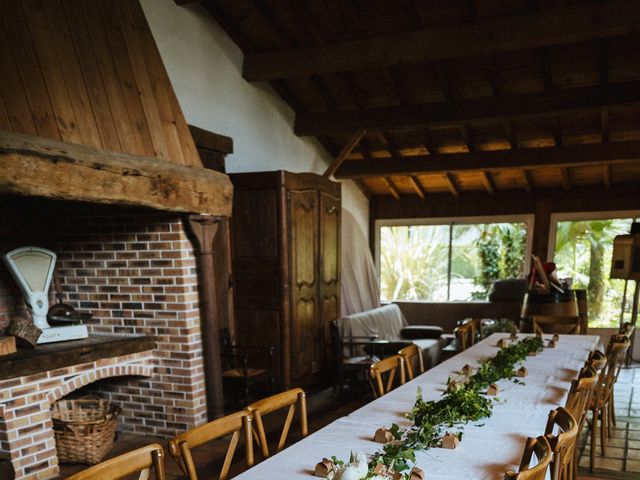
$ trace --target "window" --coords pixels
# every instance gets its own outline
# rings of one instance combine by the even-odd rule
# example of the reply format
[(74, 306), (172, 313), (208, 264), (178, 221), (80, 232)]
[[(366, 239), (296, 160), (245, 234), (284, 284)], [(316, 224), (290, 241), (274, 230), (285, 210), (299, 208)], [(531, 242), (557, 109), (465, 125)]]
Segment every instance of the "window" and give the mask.
[(528, 266), (531, 248), (529, 231), (532, 225), (532, 216), (503, 217), (497, 222), (487, 218), (470, 218), (447, 220), (441, 223), (418, 222), (377, 221), (376, 255), (380, 273), (381, 301), (408, 300), (418, 300), (435, 302), (460, 300), (485, 299), (494, 280), (521, 276)]
[[(549, 252), (553, 252), (553, 261), (557, 267), (559, 278), (573, 278), (573, 289), (587, 289), (588, 303), (589, 327), (615, 328), (619, 324), (625, 281), (617, 279), (609, 279), (614, 236), (630, 232), (631, 223), (638, 212), (600, 212), (598, 213), (564, 214), (552, 215), (551, 223), (552, 227)], [(629, 299), (626, 305), (630, 308), (631, 303)], [(626, 312), (626, 316), (630, 317), (630, 312)]]

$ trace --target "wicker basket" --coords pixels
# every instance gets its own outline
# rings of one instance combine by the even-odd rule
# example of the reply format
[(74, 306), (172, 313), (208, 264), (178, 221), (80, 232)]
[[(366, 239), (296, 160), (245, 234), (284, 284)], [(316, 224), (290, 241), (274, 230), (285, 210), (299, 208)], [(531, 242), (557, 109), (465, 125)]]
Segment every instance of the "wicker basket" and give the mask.
[(59, 463), (79, 463), (93, 465), (99, 463), (112, 448), (114, 441), (120, 407), (107, 400), (92, 398), (61, 400), (55, 403), (52, 409), (53, 426)]

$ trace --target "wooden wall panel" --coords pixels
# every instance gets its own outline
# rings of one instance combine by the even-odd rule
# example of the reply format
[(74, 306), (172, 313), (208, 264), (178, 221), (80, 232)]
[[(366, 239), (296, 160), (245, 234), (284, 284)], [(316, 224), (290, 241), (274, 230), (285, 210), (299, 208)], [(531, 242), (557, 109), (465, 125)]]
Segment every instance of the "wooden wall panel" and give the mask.
[(199, 156), (138, 0), (0, 0), (0, 110), (0, 128), (134, 155), (153, 156), (184, 165), (201, 166)]

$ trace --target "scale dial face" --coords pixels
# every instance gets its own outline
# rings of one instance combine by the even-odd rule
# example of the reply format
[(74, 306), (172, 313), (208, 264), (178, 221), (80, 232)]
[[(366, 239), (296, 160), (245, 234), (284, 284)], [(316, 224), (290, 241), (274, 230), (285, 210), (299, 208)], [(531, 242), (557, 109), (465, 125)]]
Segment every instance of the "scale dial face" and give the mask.
[(47, 283), (49, 270), (52, 269), (55, 262), (55, 256), (40, 250), (31, 250), (16, 253), (11, 258), (19, 274), (21, 275), (29, 289), (33, 292), (43, 292), (49, 289)]

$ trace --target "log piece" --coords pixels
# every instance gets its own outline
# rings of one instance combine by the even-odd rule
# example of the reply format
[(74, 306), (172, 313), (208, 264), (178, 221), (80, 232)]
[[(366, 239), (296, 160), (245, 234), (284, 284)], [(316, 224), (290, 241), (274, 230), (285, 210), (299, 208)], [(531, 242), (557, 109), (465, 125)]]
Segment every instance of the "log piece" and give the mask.
[(181, 165), (160, 159), (119, 153), (27, 135), (0, 131), (0, 193), (6, 193), (109, 204), (133, 205), (168, 211), (204, 213), (222, 216), (231, 216), (232, 186), (226, 175), (206, 169)]
[(0, 337), (0, 356), (10, 354), (16, 352), (16, 344), (15, 337), (11, 336), (6, 336), (4, 337)]

